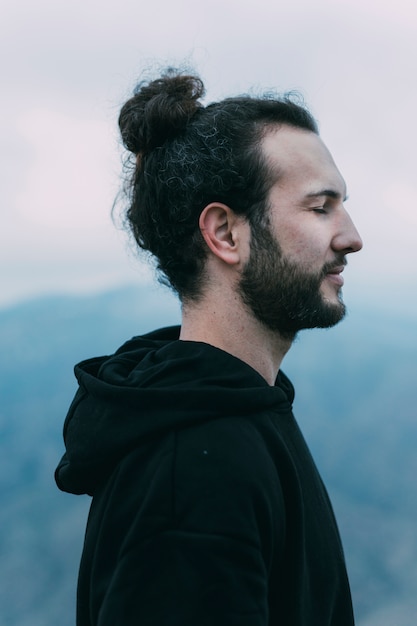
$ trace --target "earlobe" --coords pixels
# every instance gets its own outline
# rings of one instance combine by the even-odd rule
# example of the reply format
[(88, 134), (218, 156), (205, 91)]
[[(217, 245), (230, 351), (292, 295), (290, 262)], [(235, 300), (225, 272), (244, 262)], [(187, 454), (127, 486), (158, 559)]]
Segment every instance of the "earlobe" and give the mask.
[(239, 238), (239, 224), (242, 220), (228, 206), (221, 203), (211, 203), (205, 207), (200, 216), (199, 225), (202, 235), (208, 247), (213, 254), (227, 264), (231, 265), (239, 263), (240, 259)]

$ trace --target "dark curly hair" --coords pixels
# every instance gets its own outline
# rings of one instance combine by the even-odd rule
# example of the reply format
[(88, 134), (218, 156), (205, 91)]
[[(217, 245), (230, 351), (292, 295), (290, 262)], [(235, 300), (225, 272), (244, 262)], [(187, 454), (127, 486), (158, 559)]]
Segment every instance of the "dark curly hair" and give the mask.
[(288, 95), (280, 97), (268, 95), (258, 98), (247, 96), (232, 97), (204, 107), (200, 101), (204, 94), (204, 85), (199, 77), (168, 69), (159, 79), (137, 86), (131, 99), (126, 102), (120, 112), (119, 125), (124, 146), (135, 156), (134, 170), (130, 171), (127, 187), (129, 203), (126, 213), (126, 221), (138, 245), (156, 257), (162, 280), (170, 285), (178, 294), (182, 301), (199, 299), (204, 281), (204, 265), (207, 249), (198, 225), (200, 213), (208, 203), (216, 201), (226, 204), (237, 214), (245, 216), (253, 228), (264, 222), (268, 192), (274, 180), (260, 150), (260, 141), (270, 127), (285, 124), (318, 133), (316, 122), (308, 111)]

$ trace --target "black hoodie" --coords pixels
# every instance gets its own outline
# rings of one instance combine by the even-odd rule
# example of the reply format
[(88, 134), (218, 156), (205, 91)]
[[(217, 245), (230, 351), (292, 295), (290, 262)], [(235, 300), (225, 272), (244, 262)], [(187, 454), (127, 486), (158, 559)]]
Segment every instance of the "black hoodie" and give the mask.
[(130, 340), (112, 356), (87, 360), (74, 368), (80, 387), (70, 408), (64, 427), (66, 451), (55, 473), (59, 488), (76, 494), (87, 493), (93, 496), (87, 527), (78, 583), (77, 626), (351, 626), (354, 622), (342, 548), (328, 496), (292, 412), (293, 386), (281, 371), (273, 388), (251, 367), (227, 353), (204, 343), (178, 341), (178, 328), (170, 328)]

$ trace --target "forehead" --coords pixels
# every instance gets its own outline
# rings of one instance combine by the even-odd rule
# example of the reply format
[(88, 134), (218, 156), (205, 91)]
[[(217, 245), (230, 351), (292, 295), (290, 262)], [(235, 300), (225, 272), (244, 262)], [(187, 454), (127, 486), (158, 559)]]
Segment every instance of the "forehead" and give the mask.
[(345, 182), (336, 165), (331, 154), (319, 136), (311, 131), (285, 126), (267, 132), (262, 141), (262, 150), (266, 159), (276, 176), (276, 180), (279, 187), (290, 187), (304, 195), (315, 193), (321, 189), (330, 189), (343, 198), (346, 194), (346, 187)]

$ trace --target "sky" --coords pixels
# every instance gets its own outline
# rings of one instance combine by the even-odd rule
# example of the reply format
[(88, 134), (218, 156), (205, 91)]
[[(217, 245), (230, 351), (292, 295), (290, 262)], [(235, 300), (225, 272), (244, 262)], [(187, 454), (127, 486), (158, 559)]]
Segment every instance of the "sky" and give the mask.
[(361, 0), (294, 0), (287, 6), (275, 0), (207, 0), (203, 5), (191, 0), (141, 2), (130, 0), (3, 0), (0, 24), (0, 64), (2, 87), (0, 126), (1, 199), (0, 204), (0, 308), (37, 295), (71, 292), (93, 293), (103, 289), (152, 280), (152, 273), (144, 262), (138, 259), (124, 232), (111, 220), (111, 209), (121, 184), (122, 152), (117, 131), (118, 111), (146, 69), (186, 63), (197, 70), (205, 81), (208, 101), (239, 93), (300, 90), (320, 126), (320, 132), (348, 184), (349, 199), (346, 206), (363, 238), (364, 250), (350, 257), (345, 276), (345, 292), (379, 307), (417, 308), (416, 211), (417, 85), (417, 11), (411, 1)]

